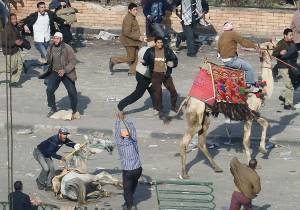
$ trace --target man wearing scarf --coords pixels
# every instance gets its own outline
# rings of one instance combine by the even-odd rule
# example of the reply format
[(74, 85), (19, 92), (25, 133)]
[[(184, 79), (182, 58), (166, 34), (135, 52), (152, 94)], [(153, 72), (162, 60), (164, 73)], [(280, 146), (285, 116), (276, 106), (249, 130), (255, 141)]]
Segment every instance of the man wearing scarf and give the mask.
[(249, 40), (246, 39), (241, 36), (238, 32), (234, 31), (233, 23), (226, 21), (223, 27), (223, 32), (219, 39), (218, 44), (218, 51), (225, 66), (230, 67), (236, 69), (240, 69), (244, 71), (245, 71), (246, 77), (246, 82), (248, 86), (248, 92), (258, 92), (259, 88), (255, 87), (255, 84), (257, 80), (257, 76), (255, 71), (254, 69), (249, 63), (238, 57), (237, 50), (238, 43), (239, 44), (244, 47), (249, 48), (259, 49), (257, 45)]
[(203, 17), (203, 11), (204, 13), (208, 9), (208, 5), (206, 1), (207, 0), (183, 0), (181, 1), (177, 0), (175, 4), (178, 7), (181, 3), (181, 14), (179, 15), (182, 20), (182, 26), (184, 34), (186, 39), (187, 45), (187, 56), (191, 57), (195, 57), (197, 53), (198, 49), (198, 47), (196, 43), (195, 42), (195, 38), (194, 34), (197, 29), (196, 30), (197, 25), (199, 22)]

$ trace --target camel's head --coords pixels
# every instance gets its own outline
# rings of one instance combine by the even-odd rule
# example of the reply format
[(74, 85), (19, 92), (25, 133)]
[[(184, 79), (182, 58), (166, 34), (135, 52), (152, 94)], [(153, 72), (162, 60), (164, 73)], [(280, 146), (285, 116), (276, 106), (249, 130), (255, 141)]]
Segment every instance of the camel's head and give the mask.
[(272, 56), (273, 51), (276, 45), (275, 41), (271, 40), (272, 41), (266, 42), (259, 44), (261, 50), (260, 57), (261, 62), (263, 62), (271, 64)]

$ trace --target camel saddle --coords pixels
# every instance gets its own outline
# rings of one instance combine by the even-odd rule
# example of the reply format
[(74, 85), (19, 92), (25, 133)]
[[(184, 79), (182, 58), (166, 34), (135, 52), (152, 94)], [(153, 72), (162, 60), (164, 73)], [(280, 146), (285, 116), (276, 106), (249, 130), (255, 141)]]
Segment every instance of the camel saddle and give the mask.
[(257, 113), (250, 110), (247, 103), (247, 97), (245, 76), (245, 72), (242, 70), (234, 69), (219, 65), (206, 61), (200, 69), (199, 73), (194, 81), (190, 91), (189, 96), (193, 97), (202, 101), (208, 105), (214, 115), (218, 115), (218, 113), (223, 113), (224, 115), (232, 120), (246, 120), (250, 118), (252, 119), (257, 117)]

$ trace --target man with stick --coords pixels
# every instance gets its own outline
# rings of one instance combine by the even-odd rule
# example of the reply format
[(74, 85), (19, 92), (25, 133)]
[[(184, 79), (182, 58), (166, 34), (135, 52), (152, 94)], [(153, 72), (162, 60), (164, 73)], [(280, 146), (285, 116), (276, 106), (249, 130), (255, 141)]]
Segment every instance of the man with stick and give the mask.
[(116, 144), (121, 161), (122, 171), (123, 184), (124, 194), (124, 198), (125, 202), (122, 208), (128, 210), (136, 209), (136, 206), (133, 206), (133, 195), (136, 189), (138, 183), (138, 179), (139, 179), (142, 173), (142, 166), (139, 154), (136, 135), (136, 130), (132, 122), (126, 121), (124, 119), (124, 115), (120, 114), (117, 114), (117, 120), (115, 124), (115, 138)]
[(66, 158), (61, 156), (61, 155), (56, 154), (59, 149), (64, 145), (74, 148), (75, 150), (79, 150), (81, 147), (81, 145), (75, 143), (68, 138), (67, 139), (68, 134), (70, 134), (67, 128), (63, 127), (61, 127), (58, 132), (59, 133), (52, 136), (46, 140), (42, 142), (34, 149), (33, 154), (34, 157), (38, 162), (41, 165), (42, 169), (36, 181), (37, 184), (39, 189), (48, 191), (52, 189), (52, 178), (53, 178), (55, 174), (55, 170), (54, 165), (52, 158), (54, 158), (62, 161), (66, 161)]
[(283, 31), (284, 38), (277, 43), (276, 47), (273, 52), (273, 56), (277, 58), (277, 64), (279, 73), (281, 76), (283, 80), (285, 88), (279, 97), (279, 100), (283, 102), (284, 104), (284, 109), (289, 110), (293, 110), (297, 109), (293, 106), (294, 92), (294, 86), (292, 80), (293, 77), (297, 80), (300, 74), (297, 67), (297, 63), (298, 53), (297, 48), (294, 42), (293, 41), (293, 30), (288, 28)]

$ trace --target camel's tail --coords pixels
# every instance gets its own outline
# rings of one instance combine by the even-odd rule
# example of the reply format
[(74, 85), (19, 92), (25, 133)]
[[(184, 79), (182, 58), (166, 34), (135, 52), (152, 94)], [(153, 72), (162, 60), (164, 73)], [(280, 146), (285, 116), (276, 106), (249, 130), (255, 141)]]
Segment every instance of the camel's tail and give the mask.
[(191, 97), (192, 96), (187, 96), (182, 102), (180, 105), (180, 106), (176, 114), (176, 115), (180, 115), (179, 114), (183, 108), (184, 107), (186, 107), (188, 101)]

